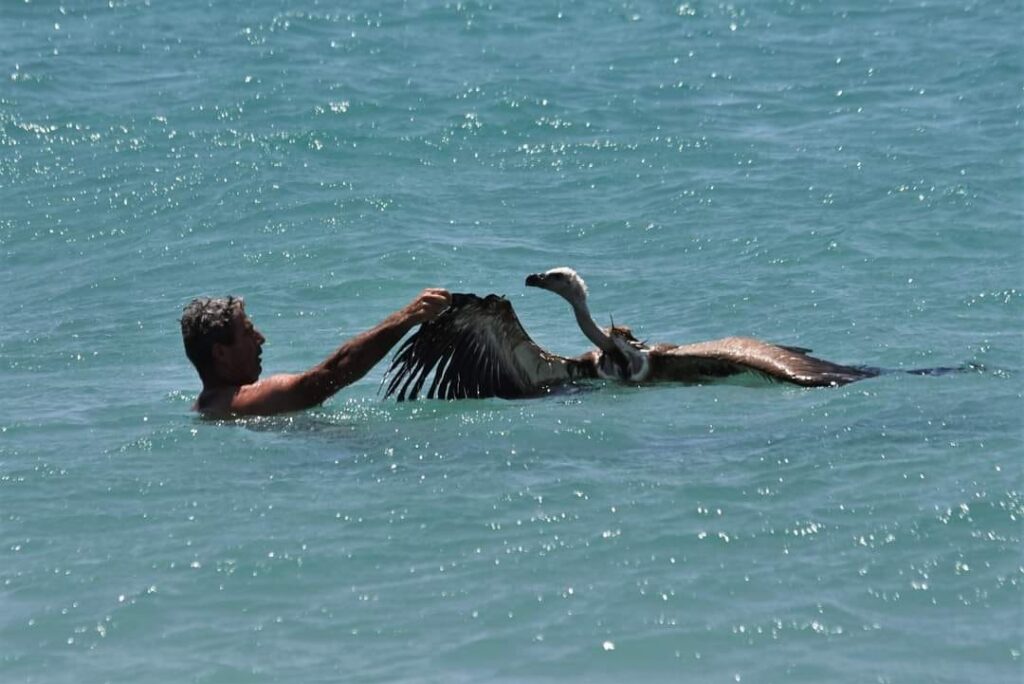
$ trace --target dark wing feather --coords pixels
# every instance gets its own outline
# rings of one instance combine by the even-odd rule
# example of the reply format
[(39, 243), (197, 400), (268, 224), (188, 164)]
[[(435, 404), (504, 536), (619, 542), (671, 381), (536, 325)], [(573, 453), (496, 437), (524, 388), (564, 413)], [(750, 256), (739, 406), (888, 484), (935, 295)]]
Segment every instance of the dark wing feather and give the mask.
[(454, 399), (495, 397), (516, 398), (538, 395), (546, 389), (588, 375), (586, 363), (548, 353), (533, 342), (520, 323), (510, 303), (504, 298), (492, 295), (482, 298), (472, 294), (454, 293), (450, 308), (432, 322), (424, 324), (399, 347), (384, 380), (385, 396), (395, 396), (400, 401), (417, 399), (431, 374), (433, 378), (426, 392), (426, 398)]
[(746, 372), (756, 372), (773, 380), (788, 382), (808, 387), (841, 385), (876, 375), (877, 371), (841, 365), (808, 355), (804, 349), (796, 347), (784, 347), (749, 338), (734, 337), (682, 346), (659, 345), (651, 349), (650, 357), (652, 378), (685, 382), (702, 382)]

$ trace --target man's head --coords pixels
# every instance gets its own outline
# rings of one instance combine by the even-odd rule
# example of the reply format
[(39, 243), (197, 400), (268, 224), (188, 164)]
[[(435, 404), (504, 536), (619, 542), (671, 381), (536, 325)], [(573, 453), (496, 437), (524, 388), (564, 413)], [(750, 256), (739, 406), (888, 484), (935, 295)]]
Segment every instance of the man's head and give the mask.
[(225, 298), (196, 298), (185, 307), (181, 320), (181, 328), (186, 355), (196, 368), (204, 383), (221, 383), (233, 385), (251, 384), (258, 379), (261, 370), (260, 357), (262, 344), (266, 340), (259, 331), (255, 329), (244, 310), (243, 298), (230, 296)]

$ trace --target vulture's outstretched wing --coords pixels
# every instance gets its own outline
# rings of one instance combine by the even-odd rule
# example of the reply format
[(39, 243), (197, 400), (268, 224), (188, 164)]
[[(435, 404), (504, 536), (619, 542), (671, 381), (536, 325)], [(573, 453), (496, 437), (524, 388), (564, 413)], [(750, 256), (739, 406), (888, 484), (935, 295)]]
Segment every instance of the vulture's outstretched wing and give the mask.
[(773, 380), (788, 382), (807, 387), (832, 386), (842, 385), (877, 375), (878, 370), (840, 365), (811, 356), (803, 348), (778, 346), (750, 338), (731, 337), (723, 339), (681, 346), (657, 345), (650, 350), (651, 377), (682, 382), (705, 382), (745, 372), (755, 372)]
[(587, 363), (552, 354), (539, 347), (524, 330), (508, 300), (492, 294), (482, 298), (472, 294), (453, 293), (451, 307), (435, 320), (420, 326), (419, 330), (405, 341), (396, 353), (384, 380), (386, 397), (395, 395), (399, 401), (418, 399), (432, 372), (433, 378), (426, 391), (426, 398), (452, 399), (493, 397), (518, 398), (539, 395), (548, 388), (588, 376)]

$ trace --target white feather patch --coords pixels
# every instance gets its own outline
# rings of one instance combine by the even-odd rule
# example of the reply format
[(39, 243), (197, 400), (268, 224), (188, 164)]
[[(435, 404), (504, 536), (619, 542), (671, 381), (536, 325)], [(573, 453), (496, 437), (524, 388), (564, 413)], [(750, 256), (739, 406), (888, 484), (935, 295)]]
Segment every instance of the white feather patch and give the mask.
[(563, 266), (548, 270), (544, 275), (553, 275), (558, 274), (566, 276), (572, 284), (580, 290), (585, 297), (588, 293), (588, 289), (586, 283), (578, 273), (573, 269), (567, 266)]

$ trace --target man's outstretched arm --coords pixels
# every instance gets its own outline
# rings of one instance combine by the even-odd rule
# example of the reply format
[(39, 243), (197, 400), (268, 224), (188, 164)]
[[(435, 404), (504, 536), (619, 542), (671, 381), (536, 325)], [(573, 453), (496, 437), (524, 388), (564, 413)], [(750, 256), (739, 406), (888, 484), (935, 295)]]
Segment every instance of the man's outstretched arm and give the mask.
[(371, 329), (356, 336), (344, 343), (320, 364), (303, 373), (275, 375), (250, 385), (241, 386), (231, 399), (227, 412), (240, 415), (267, 415), (302, 410), (319, 405), (342, 388), (360, 379), (387, 354), (412, 327), (435, 318), (450, 305), (451, 298), (447, 290), (431, 288), (425, 290), (407, 306), (389, 316)]

